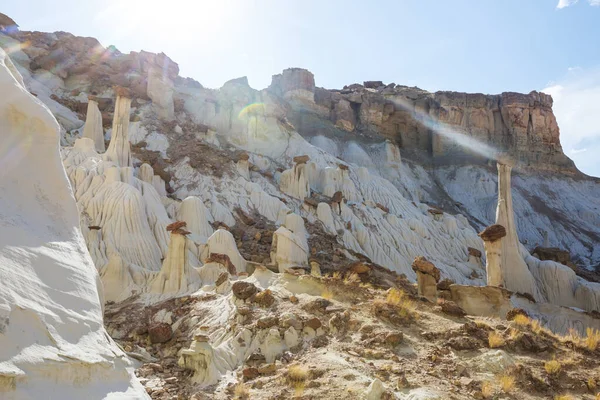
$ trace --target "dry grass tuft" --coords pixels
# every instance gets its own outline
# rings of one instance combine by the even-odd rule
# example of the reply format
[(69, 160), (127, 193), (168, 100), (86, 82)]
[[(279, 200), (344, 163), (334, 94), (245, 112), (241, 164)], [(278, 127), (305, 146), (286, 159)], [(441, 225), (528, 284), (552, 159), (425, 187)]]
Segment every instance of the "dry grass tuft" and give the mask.
[(564, 395), (556, 395), (554, 398), (554, 400), (575, 400), (573, 396), (566, 394)]
[(518, 314), (514, 317), (513, 322), (516, 324), (520, 326), (526, 326), (530, 324), (531, 320), (526, 316), (522, 314)]
[(491, 331), (488, 336), (488, 343), (490, 348), (496, 348), (504, 346), (505, 342), (504, 338), (498, 333), (494, 331)]
[(500, 378), (500, 384), (503, 392), (508, 393), (509, 393), (514, 389), (515, 383), (515, 377), (514, 377), (510, 375), (502, 375)]
[(327, 300), (332, 300), (334, 297), (334, 292), (327, 288), (326, 287), (320, 296)]
[(475, 320), (474, 322), (477, 327), (481, 329), (485, 329), (488, 330), (493, 329), (489, 323), (485, 321), (481, 320)]
[(561, 368), (561, 363), (555, 359), (548, 361), (544, 364), (544, 367), (547, 373), (551, 375), (557, 374), (560, 372)]
[(349, 285), (357, 284), (358, 283), (362, 281), (357, 273), (351, 273), (346, 276), (344, 280), (344, 284)]
[(392, 288), (388, 293), (385, 301), (387, 304), (395, 309), (397, 314), (403, 319), (414, 319), (417, 315), (415, 311), (415, 306), (413, 302), (407, 297), (405, 292), (395, 288)]
[(540, 323), (539, 320), (531, 320), (530, 326), (533, 333), (540, 334), (543, 330), (543, 328)]
[(584, 340), (583, 338), (583, 344), (584, 342), (586, 348), (591, 351), (595, 351), (597, 349), (600, 342), (600, 331), (588, 327), (586, 330), (586, 336)]
[(595, 392), (597, 385), (596, 380), (592, 377), (590, 377), (587, 381), (587, 386), (590, 392)]
[(516, 329), (510, 329), (509, 334), (509, 339), (513, 341), (514, 341), (518, 339), (523, 335), (522, 332)]
[(239, 383), (235, 386), (234, 393), (234, 397), (232, 397), (236, 400), (246, 400), (250, 398), (250, 395), (249, 390), (243, 383)]
[(294, 388), (296, 395), (300, 395), (303, 391), (307, 380), (309, 376), (309, 372), (307, 368), (303, 366), (297, 364), (289, 367), (287, 371), (287, 381), (290, 386)]
[(483, 383), (482, 381), (481, 392), (483, 398), (491, 398), (494, 394), (495, 391), (492, 382), (488, 381), (484, 381)]

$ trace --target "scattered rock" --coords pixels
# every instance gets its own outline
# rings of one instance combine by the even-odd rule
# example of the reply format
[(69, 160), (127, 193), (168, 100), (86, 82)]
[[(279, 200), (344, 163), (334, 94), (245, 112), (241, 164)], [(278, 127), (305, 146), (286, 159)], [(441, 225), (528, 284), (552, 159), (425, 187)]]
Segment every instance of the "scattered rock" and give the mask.
[(253, 367), (247, 367), (242, 370), (242, 374), (245, 381), (251, 380), (259, 376), (259, 371), (257, 368)]
[(481, 258), (482, 256), (482, 252), (479, 250), (472, 247), (468, 247), (467, 249), (470, 256), (475, 256), (473, 257)]
[(249, 282), (239, 281), (232, 284), (232, 290), (235, 297), (242, 300), (246, 300), (258, 292), (257, 286)]
[(320, 312), (324, 313), (327, 307), (331, 305), (332, 304), (329, 300), (322, 298), (318, 298), (311, 301), (304, 306), (304, 309), (311, 312)]
[(310, 327), (316, 331), (316, 330), (322, 326), (322, 325), (321, 321), (317, 318), (315, 317), (316, 318), (312, 318), (305, 322), (304, 325)]
[(257, 322), (257, 327), (260, 329), (265, 329), (270, 328), (279, 324), (279, 320), (277, 316), (265, 316), (267, 317), (260, 318)]
[(394, 347), (401, 343), (403, 339), (403, 333), (399, 331), (397, 332), (391, 332), (387, 333), (384, 339), (384, 343), (387, 345)]
[(460, 317), (466, 316), (466, 312), (454, 302), (453, 301), (445, 300), (441, 300), (437, 302), (440, 306), (442, 311), (446, 314), (455, 316)]
[(265, 364), (259, 367), (257, 372), (261, 375), (271, 375), (276, 373), (277, 369), (276, 364), (272, 363), (268, 363), (270, 364)]
[(258, 293), (254, 298), (253, 302), (259, 305), (259, 306), (267, 308), (272, 306), (275, 302), (275, 298), (272, 293), (270, 289), (267, 289), (263, 291)]
[(172, 329), (170, 325), (166, 323), (155, 323), (148, 328), (148, 332), (151, 343), (164, 343), (170, 340), (173, 334)]

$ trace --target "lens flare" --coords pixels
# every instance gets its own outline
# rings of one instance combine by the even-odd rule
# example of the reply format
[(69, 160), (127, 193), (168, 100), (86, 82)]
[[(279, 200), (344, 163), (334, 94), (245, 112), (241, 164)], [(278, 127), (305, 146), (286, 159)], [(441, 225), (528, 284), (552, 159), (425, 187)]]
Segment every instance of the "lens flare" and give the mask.
[(453, 128), (448, 124), (439, 121), (423, 111), (415, 109), (413, 104), (403, 100), (397, 99), (392, 100), (395, 106), (411, 114), (413, 119), (428, 129), (441, 136), (448, 139), (462, 147), (466, 148), (479, 155), (495, 160), (497, 160), (499, 152), (498, 150), (458, 131)]
[(248, 118), (251, 117), (255, 117), (264, 115), (266, 111), (266, 107), (264, 103), (252, 103), (243, 108), (239, 113), (238, 116), (240, 119), (244, 117)]
[(19, 43), (12, 45), (8, 46), (4, 49), (6, 53), (10, 55), (14, 53), (30, 47), (31, 44), (30, 41), (24, 41), (26, 42)]

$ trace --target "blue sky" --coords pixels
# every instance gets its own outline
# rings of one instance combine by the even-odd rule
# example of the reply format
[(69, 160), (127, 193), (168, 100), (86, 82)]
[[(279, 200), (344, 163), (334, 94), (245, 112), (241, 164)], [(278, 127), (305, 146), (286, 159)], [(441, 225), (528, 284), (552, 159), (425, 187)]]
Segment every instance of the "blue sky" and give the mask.
[(499, 0), (495, 1), (463, 0), (362, 1), (320, 0), (223, 0), (217, 1), (195, 0), (53, 0), (6, 1), (0, 11), (12, 17), (24, 30), (67, 31), (77, 35), (97, 37), (103, 45), (114, 45), (123, 52), (143, 50), (165, 53), (180, 65), (181, 75), (192, 77), (208, 87), (220, 87), (226, 80), (246, 75), (252, 87), (259, 89), (268, 86), (272, 75), (288, 67), (303, 67), (313, 71), (318, 87), (339, 88), (346, 84), (374, 79), (428, 89), (491, 93), (518, 91), (545, 90), (553, 95), (564, 150), (585, 173), (600, 176), (600, 77), (600, 0)]

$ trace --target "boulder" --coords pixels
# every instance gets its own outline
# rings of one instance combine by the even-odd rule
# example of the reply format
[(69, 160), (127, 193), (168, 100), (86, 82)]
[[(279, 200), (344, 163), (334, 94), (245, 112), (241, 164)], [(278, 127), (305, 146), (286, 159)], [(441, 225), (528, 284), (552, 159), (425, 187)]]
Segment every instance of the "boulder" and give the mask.
[(232, 288), (233, 293), (235, 297), (242, 300), (246, 300), (258, 292), (257, 288), (254, 284), (247, 282), (241, 281), (233, 283)]
[(173, 334), (172, 329), (170, 324), (164, 323), (154, 323), (148, 328), (148, 332), (151, 343), (155, 344), (158, 343), (164, 343), (170, 340)]
[(432, 276), (435, 280), (436, 285), (440, 278), (440, 270), (432, 263), (422, 256), (418, 256), (420, 257), (416, 257), (412, 264), (412, 269), (416, 272), (420, 272)]
[(487, 227), (483, 231), (478, 234), (482, 239), (482, 240), (492, 242), (496, 241), (506, 236), (507, 233), (505, 228), (501, 225), (496, 224)]

